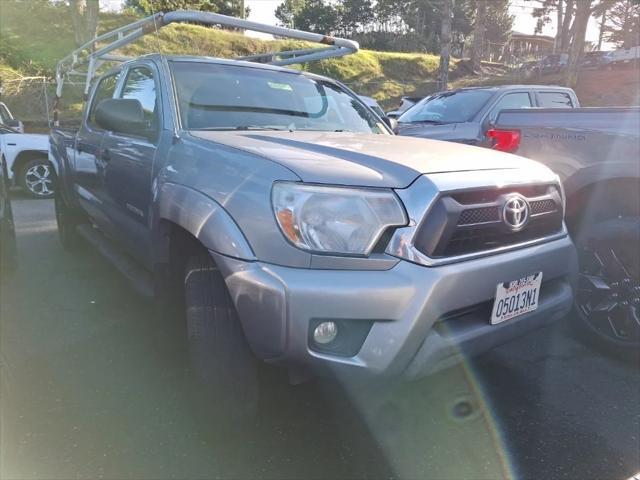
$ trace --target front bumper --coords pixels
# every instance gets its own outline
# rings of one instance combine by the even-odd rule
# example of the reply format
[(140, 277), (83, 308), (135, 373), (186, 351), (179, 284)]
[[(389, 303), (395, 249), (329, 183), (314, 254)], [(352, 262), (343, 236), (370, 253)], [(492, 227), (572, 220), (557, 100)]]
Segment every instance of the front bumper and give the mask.
[[(492, 256), (430, 268), (402, 260), (388, 270), (369, 271), (302, 269), (238, 260), (212, 253), (224, 276), (250, 345), (259, 358), (272, 363), (338, 373), (418, 377), (455, 363), (466, 355), (479, 353), (565, 316), (572, 305), (572, 283), (577, 267), (576, 254), (571, 239), (565, 237), (553, 241)], [(498, 283), (514, 280), (537, 271), (543, 271), (543, 284), (537, 310), (497, 325), (490, 325), (486, 306), (491, 303)], [(335, 320), (341, 322), (369, 321), (371, 327), (357, 354), (349, 357), (320, 353), (310, 348), (309, 325), (319, 320)]]

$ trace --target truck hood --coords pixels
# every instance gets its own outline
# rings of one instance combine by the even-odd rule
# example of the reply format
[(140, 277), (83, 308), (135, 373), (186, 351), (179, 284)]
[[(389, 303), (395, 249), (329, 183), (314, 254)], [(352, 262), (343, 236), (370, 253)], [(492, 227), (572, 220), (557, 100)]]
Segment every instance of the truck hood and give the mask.
[(361, 186), (400, 188), (406, 187), (422, 174), (477, 170), (510, 169), (519, 168), (534, 162), (512, 155), (482, 148), (432, 140), (397, 136), (339, 132), (302, 132), (261, 131), (249, 132), (194, 131), (190, 133), (198, 138), (214, 142), (262, 156), (280, 164), (291, 170), (304, 182)]

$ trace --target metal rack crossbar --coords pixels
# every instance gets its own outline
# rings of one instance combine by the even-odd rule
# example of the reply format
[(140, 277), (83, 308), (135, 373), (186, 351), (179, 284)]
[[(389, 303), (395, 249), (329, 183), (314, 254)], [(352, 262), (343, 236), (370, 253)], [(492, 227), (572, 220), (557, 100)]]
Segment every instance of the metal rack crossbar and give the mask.
[(351, 40), (293, 29), (265, 24), (208, 12), (181, 10), (164, 13), (160, 12), (96, 37), (78, 48), (58, 62), (56, 69), (56, 96), (54, 108), (54, 120), (57, 124), (57, 109), (65, 81), (71, 77), (84, 77), (84, 94), (88, 95), (92, 79), (100, 66), (107, 62), (124, 62), (132, 58), (110, 53), (135, 41), (141, 37), (172, 23), (189, 23), (216, 26), (224, 26), (269, 34), (279, 37), (283, 37), (321, 44), (323, 47), (274, 52), (235, 58), (241, 60), (265, 63), (282, 66), (316, 61), (328, 58), (344, 56), (358, 51), (359, 47), (358, 43)]

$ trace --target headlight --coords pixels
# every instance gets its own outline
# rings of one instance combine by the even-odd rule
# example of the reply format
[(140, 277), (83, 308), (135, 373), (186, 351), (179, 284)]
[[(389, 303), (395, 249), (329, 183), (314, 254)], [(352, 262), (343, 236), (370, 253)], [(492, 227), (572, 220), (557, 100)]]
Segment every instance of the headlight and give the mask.
[(404, 209), (396, 195), (391, 190), (318, 186), (296, 183), (278, 182), (273, 185), (272, 203), (276, 218), (280, 228), (287, 239), (296, 246), (305, 250), (326, 253), (361, 255), (369, 254), (387, 227), (404, 225), (408, 222)]

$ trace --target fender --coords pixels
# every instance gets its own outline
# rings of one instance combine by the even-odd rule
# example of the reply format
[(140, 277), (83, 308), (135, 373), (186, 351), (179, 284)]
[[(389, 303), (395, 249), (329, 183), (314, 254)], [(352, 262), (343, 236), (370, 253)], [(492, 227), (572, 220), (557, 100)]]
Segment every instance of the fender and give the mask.
[[(157, 234), (162, 234), (157, 227), (163, 219), (170, 221), (182, 227), (196, 238), (208, 249), (225, 256), (247, 261), (255, 261), (256, 257), (240, 228), (221, 205), (209, 197), (193, 189), (174, 183), (164, 183), (158, 188), (155, 201), (156, 207), (156, 216), (153, 220)], [(161, 245), (166, 242), (153, 242), (157, 245)], [(159, 251), (160, 257), (165, 257)]]
[(619, 179), (635, 179), (640, 181), (640, 174), (638, 168), (638, 162), (636, 159), (635, 163), (629, 162), (606, 162), (581, 169), (571, 176), (566, 179), (563, 184), (567, 198), (571, 197), (575, 193), (583, 188), (595, 183), (608, 180)]
[[(60, 129), (53, 129), (49, 134), (48, 157), (49, 161), (54, 165), (58, 179), (57, 189), (68, 205), (80, 208), (74, 193), (73, 182), (73, 166), (72, 162), (74, 153), (75, 134), (68, 131), (64, 131)], [(71, 154), (72, 158), (68, 158)]]

